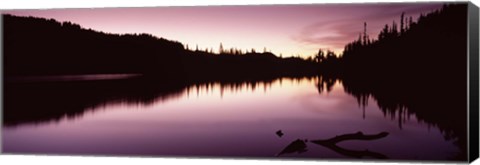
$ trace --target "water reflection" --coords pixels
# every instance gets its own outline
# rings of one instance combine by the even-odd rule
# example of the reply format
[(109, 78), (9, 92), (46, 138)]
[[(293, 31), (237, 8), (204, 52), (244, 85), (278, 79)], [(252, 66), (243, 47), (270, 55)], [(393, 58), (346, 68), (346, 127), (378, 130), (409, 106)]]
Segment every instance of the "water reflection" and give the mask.
[[(5, 114), (4, 125), (8, 126), (12, 126), (20, 124), (37, 123), (52, 121), (57, 121), (62, 118), (72, 119), (77, 118), (82, 115), (84, 111), (91, 110), (110, 104), (136, 104), (147, 105), (183, 97), (183, 95), (201, 97), (206, 94), (213, 93), (219, 93), (222, 99), (226, 90), (234, 94), (257, 90), (260, 85), (265, 94), (275, 80), (282, 84), (282, 79), (275, 79), (240, 81), (193, 82), (172, 82), (164, 81), (142, 77), (133, 78), (118, 80), (94, 81), (99, 79), (98, 78), (88, 81), (72, 81), (69, 79), (60, 81), (48, 81), (44, 82), (45, 78), (38, 80), (31, 78), (24, 78), (33, 81), (31, 84), (25, 81), (5, 84)], [(305, 77), (302, 79), (298, 78), (285, 78), (285, 80), (292, 81), (297, 83), (304, 79), (310, 81), (316, 77)], [(63, 77), (54, 77), (47, 80), (55, 79), (56, 80)], [(38, 112), (34, 109), (42, 109)]]
[[(370, 99), (374, 100), (381, 111), (383, 112), (384, 116), (397, 121), (398, 128), (402, 129), (404, 124), (413, 117), (420, 123), (425, 123), (430, 127), (438, 127), (441, 131), (445, 139), (454, 141), (463, 151), (467, 151), (466, 132), (467, 125), (466, 104), (466, 87), (463, 87), (462, 81), (456, 81), (449, 87), (443, 86), (447, 84), (440, 82), (421, 82), (414, 79), (407, 79), (392, 82), (381, 78), (369, 79), (348, 78), (328, 77), (326, 81), (316, 84), (320, 92), (324, 92), (324, 88), (328, 89), (331, 84), (329, 81), (338, 81), (342, 82), (346, 93), (356, 98), (358, 104), (361, 108), (363, 112), (363, 118), (365, 118), (365, 107), (367, 107)], [(456, 155), (456, 159), (466, 159), (466, 152)]]
[[(139, 77), (123, 80), (23, 83), (5, 83), (5, 100), (3, 137), (4, 151), (8, 153), (29, 153), (131, 155), (262, 157), (345, 158), (373, 158), (445, 160), (456, 159), (466, 152), (460, 144), (467, 139), (461, 136), (462, 130), (454, 130), (436, 116), (414, 108), (433, 106), (421, 105), (423, 101), (397, 102), (391, 106), (389, 98), (363, 87), (353, 86), (351, 81), (325, 77), (284, 78), (263, 80), (196, 82), (172, 82), (151, 80), (147, 78)], [(367, 142), (347, 141), (332, 145), (309, 139), (328, 139), (335, 136), (358, 131), (366, 132), (356, 136), (374, 135), (379, 132), (389, 132), (387, 137), (379, 133), (380, 139)], [(307, 147), (309, 143), (318, 144), (324, 147)], [(412, 147), (421, 148), (411, 152)]]
[(160, 100), (168, 99), (178, 97), (185, 86), (184, 84), (165, 84), (145, 81), (141, 78), (134, 78), (132, 79), (97, 81), (76, 81), (60, 82), (52, 81), (37, 83), (6, 83), (4, 87), (5, 91), (5, 110), (4, 125), (11, 126), (28, 123), (38, 123), (50, 121), (57, 121), (63, 118), (76, 118), (80, 116), (87, 110), (110, 103), (121, 103), (150, 104)]

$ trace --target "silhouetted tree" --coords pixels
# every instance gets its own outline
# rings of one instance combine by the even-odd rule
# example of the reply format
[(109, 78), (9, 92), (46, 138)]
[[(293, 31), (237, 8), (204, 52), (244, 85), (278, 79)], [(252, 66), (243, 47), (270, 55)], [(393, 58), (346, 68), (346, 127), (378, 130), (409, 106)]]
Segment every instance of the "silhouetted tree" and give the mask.
[(381, 32), (379, 34), (378, 39), (381, 40), (386, 39), (386, 37), (387, 37), (389, 32), (389, 28), (388, 25), (385, 25)]
[(401, 25), (400, 35), (402, 35), (404, 33), (405, 29), (404, 18), (404, 14), (406, 13), (402, 12), (401, 17), (401, 23), (400, 27)]
[(314, 59), (315, 59), (315, 62), (320, 62), (324, 60), (325, 58), (325, 54), (323, 50), (321, 49), (320, 48), (317, 54)]
[(223, 54), (224, 52), (224, 48), (222, 43), (220, 43), (219, 50), (219, 54)]
[(397, 25), (395, 21), (393, 21), (392, 26), (391, 33), (393, 37), (397, 37), (398, 36), (398, 32)]
[(411, 27), (413, 23), (412, 15), (411, 17), (410, 15), (409, 20), (409, 27)]
[(368, 23), (364, 22), (364, 26), (363, 41), (363, 45), (367, 45), (368, 43), (367, 27), (367, 24)]

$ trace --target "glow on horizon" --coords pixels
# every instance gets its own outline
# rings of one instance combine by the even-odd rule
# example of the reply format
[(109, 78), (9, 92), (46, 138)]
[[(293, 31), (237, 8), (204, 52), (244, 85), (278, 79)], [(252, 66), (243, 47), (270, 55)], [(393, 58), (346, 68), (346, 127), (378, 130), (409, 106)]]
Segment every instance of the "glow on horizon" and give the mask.
[(165, 7), (125, 8), (64, 9), (33, 10), (12, 10), (3, 12), (21, 16), (31, 16), (56, 19), (58, 21), (68, 21), (79, 24), (83, 27), (110, 33), (148, 33), (160, 37), (181, 42), (194, 50), (198, 44), (199, 50), (211, 49), (217, 53), (221, 42), (225, 49), (237, 48), (243, 51), (254, 49), (258, 52), (263, 52), (264, 48), (279, 56), (287, 57), (292, 56), (308, 57), (317, 53), (319, 49), (329, 49), (339, 54), (343, 51), (344, 45), (358, 38), (359, 33), (363, 32), (363, 22), (367, 22), (367, 29), (371, 39), (376, 37), (385, 24), (391, 24), (394, 19), (398, 24), (402, 11), (407, 16), (413, 16), (415, 20), (420, 13), (427, 13), (441, 7), (443, 3), (434, 2), (430, 3), (390, 3), (368, 4), (323, 4), (301, 5), (264, 5), (242, 6), (199, 6)]

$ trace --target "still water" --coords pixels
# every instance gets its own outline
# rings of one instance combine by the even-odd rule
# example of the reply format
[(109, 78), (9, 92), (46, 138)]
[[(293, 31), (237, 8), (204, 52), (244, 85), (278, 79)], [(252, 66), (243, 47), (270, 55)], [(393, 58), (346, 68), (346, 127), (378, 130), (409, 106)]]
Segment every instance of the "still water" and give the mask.
[[(452, 139), (447, 140), (437, 126), (419, 121), (414, 114), (404, 114), (403, 118), (391, 117), (380, 110), (375, 99), (368, 96), (366, 105), (360, 104), (357, 98), (345, 92), (341, 80), (335, 80), (328, 90), (318, 86), (319, 77), (297, 79), (283, 78), (265, 82), (221, 83), (204, 83), (192, 85), (187, 85), (167, 96), (157, 96), (147, 101), (130, 101), (123, 99), (104, 99), (101, 103), (85, 106), (81, 113), (71, 116), (65, 115), (55, 119), (30, 122), (20, 122), (16, 124), (4, 126), (2, 131), (3, 152), (10, 153), (105, 155), (154, 156), (172, 156), (255, 157), (285, 157), (326, 159), (353, 158), (376, 159), (370, 155), (380, 155), (390, 159), (401, 159), (440, 160), (451, 159), (461, 151), (454, 143)], [(334, 149), (313, 143), (312, 141), (331, 138), (342, 135), (356, 133), (360, 131), (365, 135), (374, 135), (383, 132), (389, 133), (385, 137), (368, 140), (353, 139), (339, 142)], [(37, 112), (48, 106), (40, 105), (30, 110)], [(21, 102), (32, 107), (43, 102)], [(54, 100), (48, 104), (56, 104)], [(289, 145), (295, 141), (300, 143)]]

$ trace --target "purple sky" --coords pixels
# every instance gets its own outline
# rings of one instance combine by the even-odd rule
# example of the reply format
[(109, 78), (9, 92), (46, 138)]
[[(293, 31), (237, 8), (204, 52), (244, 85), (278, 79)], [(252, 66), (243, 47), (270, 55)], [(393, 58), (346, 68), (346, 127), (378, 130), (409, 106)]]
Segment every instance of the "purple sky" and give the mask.
[(134, 8), (105, 8), (83, 9), (13, 10), (4, 12), (16, 15), (53, 18), (59, 21), (70, 21), (79, 24), (83, 27), (111, 33), (148, 33), (171, 40), (176, 40), (188, 45), (192, 50), (197, 44), (200, 49), (211, 48), (218, 52), (219, 44), (223, 43), (224, 48), (236, 47), (244, 50), (253, 48), (259, 51), (263, 51), (264, 47), (276, 54), (286, 56), (299, 55), (305, 57), (315, 54), (319, 48), (333, 50), (338, 53), (342, 51), (345, 44), (357, 38), (359, 33), (363, 32), (363, 22), (367, 22), (368, 35), (375, 38), (386, 23), (391, 24), (394, 19), (398, 24), (402, 11), (407, 16), (413, 16), (415, 20), (420, 13), (427, 13), (441, 7), (443, 3), (417, 3), (409, 4), (405, 3), (361, 4), (329, 4), (307, 5), (275, 5), (239, 6), (166, 7)]

